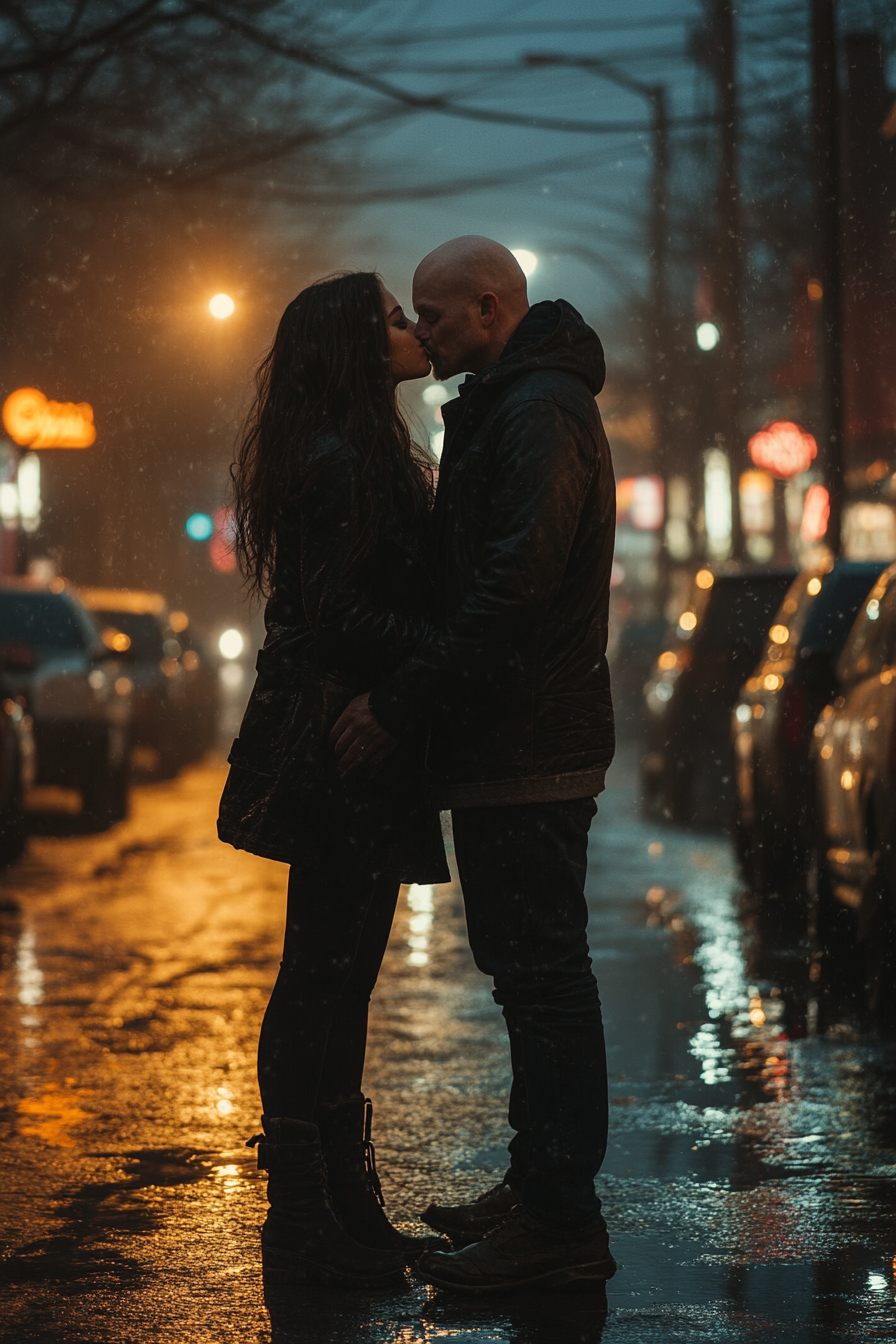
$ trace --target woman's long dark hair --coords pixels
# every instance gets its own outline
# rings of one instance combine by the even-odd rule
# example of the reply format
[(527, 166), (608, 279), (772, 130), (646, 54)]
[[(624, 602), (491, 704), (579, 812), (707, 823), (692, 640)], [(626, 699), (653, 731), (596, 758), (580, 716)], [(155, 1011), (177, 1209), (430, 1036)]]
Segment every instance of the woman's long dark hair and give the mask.
[(390, 348), (381, 281), (377, 274), (360, 272), (331, 276), (301, 291), (285, 310), (272, 345), (256, 374), (256, 394), (240, 438), (232, 475), (236, 554), (251, 591), (262, 597), (270, 596), (276, 556), (276, 537), (284, 502), (297, 500), (313, 483), (314, 472), (308, 461), (309, 451), (323, 433), (334, 432), (359, 452), (358, 535), (345, 567), (354, 567), (370, 554), (390, 513), (421, 515), (431, 506), (433, 464), (414, 442), (398, 407), (390, 370)]

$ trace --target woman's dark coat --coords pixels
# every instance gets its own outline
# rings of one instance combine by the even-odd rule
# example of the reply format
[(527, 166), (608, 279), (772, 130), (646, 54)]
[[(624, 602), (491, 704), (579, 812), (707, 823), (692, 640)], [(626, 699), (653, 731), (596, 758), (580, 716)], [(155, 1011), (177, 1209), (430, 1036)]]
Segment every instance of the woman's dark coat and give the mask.
[(320, 443), (309, 466), (309, 483), (296, 501), (285, 508), (278, 536), (273, 592), (265, 613), (267, 636), (257, 659), (257, 678), (240, 730), (229, 757), (231, 768), (220, 804), (218, 835), (223, 841), (261, 856), (290, 863), (312, 858), (343, 861), (349, 855), (369, 871), (387, 873), (403, 881), (436, 882), (448, 880), (437, 809), (426, 797), (423, 781), (423, 740), (420, 733), (407, 734), (379, 772), (371, 775), (361, 767), (340, 780), (328, 736), (331, 727), (353, 697), (376, 686), (432, 632), (431, 617), (435, 603), (426, 520), (388, 518), (374, 552), (346, 579), (343, 568), (357, 535), (359, 459), (356, 449), (333, 438)]

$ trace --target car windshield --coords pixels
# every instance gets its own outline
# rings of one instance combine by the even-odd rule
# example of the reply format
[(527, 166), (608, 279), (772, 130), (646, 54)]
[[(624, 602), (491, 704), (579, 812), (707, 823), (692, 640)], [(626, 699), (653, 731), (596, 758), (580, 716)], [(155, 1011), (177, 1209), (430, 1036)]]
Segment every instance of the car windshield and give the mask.
[(101, 625), (111, 626), (127, 635), (131, 641), (130, 653), (138, 659), (162, 660), (163, 655), (163, 633), (155, 616), (150, 614), (111, 610), (95, 610), (93, 614), (96, 621)]
[(770, 622), (794, 578), (792, 573), (753, 576), (741, 579), (717, 579), (712, 591), (699, 636), (700, 646), (716, 649), (730, 649), (737, 645), (749, 645), (759, 656)]
[(811, 604), (801, 639), (802, 648), (807, 653), (837, 654), (843, 646), (861, 605), (880, 574), (880, 567), (859, 564), (835, 569), (825, 579), (821, 591)]
[(877, 676), (884, 667), (896, 659), (896, 572), (887, 571), (874, 587), (852, 630), (842, 656), (838, 671), (841, 680), (846, 683), (870, 676)]
[(95, 640), (88, 621), (74, 604), (62, 595), (39, 592), (20, 592), (2, 591), (0, 595), (0, 641), (7, 643), (21, 642), (37, 649), (54, 651), (71, 650), (83, 651), (93, 646)]

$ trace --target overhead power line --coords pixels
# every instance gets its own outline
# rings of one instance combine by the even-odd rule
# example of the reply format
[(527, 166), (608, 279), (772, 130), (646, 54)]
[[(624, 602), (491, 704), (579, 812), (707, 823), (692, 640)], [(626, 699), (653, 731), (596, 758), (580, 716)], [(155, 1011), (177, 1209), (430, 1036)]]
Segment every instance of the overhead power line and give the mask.
[[(554, 35), (562, 33), (604, 35), (675, 29), (690, 29), (698, 15), (658, 16), (612, 21), (582, 20), (537, 21), (526, 23), (485, 24), (405, 32), (387, 32), (354, 41), (350, 38), (345, 39), (345, 45), (367, 50), (382, 47), (390, 49), (401, 46), (415, 46), (504, 38), (514, 36)], [(748, 17), (754, 22), (775, 19), (802, 17), (804, 10), (803, 4), (775, 5), (766, 10), (753, 12)]]
[[(489, 124), (519, 126), (528, 129), (576, 134), (605, 135), (649, 134), (653, 128), (648, 122), (600, 121), (537, 116), (458, 104), (442, 94), (416, 94), (378, 75), (351, 67), (321, 49), (304, 44), (290, 43), (231, 15), (220, 20), (224, 25), (265, 50), (303, 65), (308, 68), (367, 89), (416, 112), (425, 112)], [(699, 114), (669, 119), (672, 128), (694, 128), (714, 124), (717, 119), (713, 114)], [(769, 110), (765, 107), (751, 111)]]

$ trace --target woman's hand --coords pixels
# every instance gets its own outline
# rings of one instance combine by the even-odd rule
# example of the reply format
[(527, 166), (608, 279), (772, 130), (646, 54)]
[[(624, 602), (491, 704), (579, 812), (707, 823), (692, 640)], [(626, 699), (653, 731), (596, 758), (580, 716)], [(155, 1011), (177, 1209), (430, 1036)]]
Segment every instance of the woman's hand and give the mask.
[(376, 768), (394, 751), (398, 743), (378, 722), (368, 707), (369, 692), (353, 699), (333, 726), (328, 740), (335, 749), (338, 774), (344, 774), (362, 765), (367, 768)]

